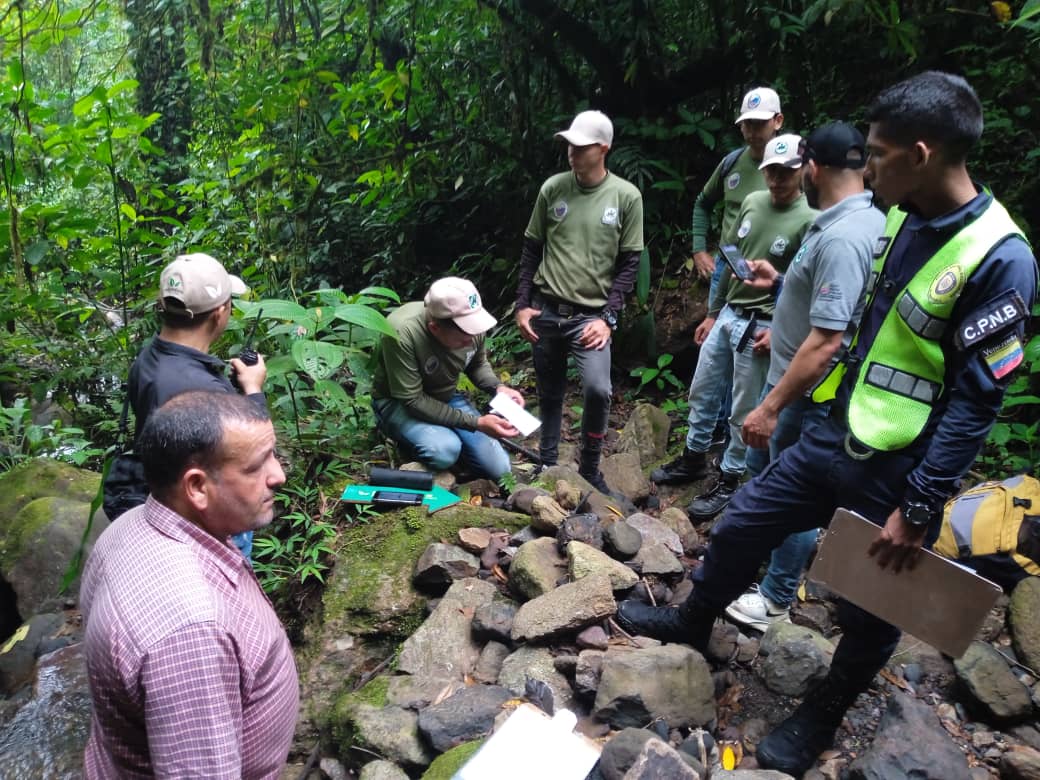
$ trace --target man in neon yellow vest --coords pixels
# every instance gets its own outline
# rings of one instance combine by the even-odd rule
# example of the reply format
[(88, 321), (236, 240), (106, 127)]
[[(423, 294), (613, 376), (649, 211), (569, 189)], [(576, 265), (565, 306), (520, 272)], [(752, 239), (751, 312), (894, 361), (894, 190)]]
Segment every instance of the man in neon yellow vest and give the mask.
[[(753, 580), (762, 560), (790, 533), (828, 524), (836, 507), (843, 506), (864, 515), (880, 527), (869, 552), (881, 567), (912, 568), (922, 546), (933, 543), (939, 532), (942, 506), (977, 457), (1000, 408), (1012, 371), (1023, 359), (1022, 340), (1037, 287), (1036, 261), (1021, 232), (992, 194), (970, 179), (965, 160), (982, 133), (982, 108), (972, 88), (959, 76), (929, 70), (884, 90), (868, 109), (867, 178), (878, 200), (894, 206), (875, 248), (874, 272), (861, 325), (842, 363), (835, 396), (830, 418), (810, 430), (735, 496), (723, 518), (715, 526), (703, 566), (693, 573), (694, 592), (678, 610), (628, 601), (619, 605), (618, 620), (627, 630), (706, 649), (714, 620)], [(844, 601), (838, 611), (843, 633), (827, 676), (794, 713), (758, 744), (758, 764), (801, 777), (831, 743), (844, 714), (888, 660), (900, 637), (899, 629)]]

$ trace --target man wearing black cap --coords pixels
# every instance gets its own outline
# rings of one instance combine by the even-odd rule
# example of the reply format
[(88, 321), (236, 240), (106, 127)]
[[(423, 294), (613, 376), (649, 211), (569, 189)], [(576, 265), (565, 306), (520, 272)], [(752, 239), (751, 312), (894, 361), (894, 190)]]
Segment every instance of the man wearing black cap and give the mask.
[[(741, 432), (748, 446), (768, 451), (770, 460), (797, 440), (803, 431), (828, 417), (830, 402), (815, 403), (807, 393), (836, 361), (840, 349), (848, 346), (861, 316), (875, 241), (884, 229), (884, 216), (872, 204), (871, 194), (864, 189), (863, 170), (866, 162), (865, 139), (856, 128), (843, 122), (832, 122), (810, 133), (803, 147), (803, 185), (811, 206), (821, 209), (785, 274), (781, 274), (767, 261), (749, 261), (757, 278), (750, 284), (779, 291), (772, 331), (770, 366), (762, 401), (745, 419)], [(734, 621), (763, 631), (777, 620), (786, 620), (804, 567), (817, 538), (816, 529), (790, 535), (772, 555), (769, 569), (761, 584), (743, 595), (725, 610)], [(749, 456), (748, 469), (756, 474), (752, 461)]]
[(601, 111), (583, 111), (576, 116), (569, 128), (555, 135), (567, 143), (570, 171), (552, 176), (541, 186), (524, 238), (516, 302), (516, 322), (523, 337), (531, 343), (538, 390), (541, 421), (540, 456), (544, 467), (557, 464), (569, 354), (573, 357), (581, 377), (584, 399), (579, 473), (602, 493), (610, 492), (599, 467), (611, 401), (611, 338), (626, 296), (634, 286), (643, 245), (643, 205), (639, 189), (606, 169), (606, 157), (613, 140), (613, 124)]

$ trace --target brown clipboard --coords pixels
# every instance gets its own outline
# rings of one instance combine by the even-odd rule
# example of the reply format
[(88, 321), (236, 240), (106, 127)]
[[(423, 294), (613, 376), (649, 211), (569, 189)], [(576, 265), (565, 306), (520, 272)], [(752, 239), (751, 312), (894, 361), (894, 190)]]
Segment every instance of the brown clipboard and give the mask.
[(974, 639), (1001, 592), (1001, 587), (965, 567), (927, 550), (923, 550), (915, 569), (894, 573), (891, 568), (882, 569), (866, 552), (880, 531), (880, 527), (854, 512), (839, 507), (835, 513), (808, 575), (812, 579), (821, 582), (844, 598), (952, 657), (961, 656)]

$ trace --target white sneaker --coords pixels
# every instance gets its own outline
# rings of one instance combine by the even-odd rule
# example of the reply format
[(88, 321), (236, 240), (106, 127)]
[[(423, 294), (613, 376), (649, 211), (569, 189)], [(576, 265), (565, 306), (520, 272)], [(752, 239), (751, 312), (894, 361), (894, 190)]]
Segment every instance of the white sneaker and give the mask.
[(753, 585), (750, 589), (729, 605), (725, 610), (727, 616), (737, 623), (759, 630), (764, 631), (774, 622), (790, 622), (790, 613), (789, 608), (781, 607), (767, 597), (760, 593), (757, 585)]

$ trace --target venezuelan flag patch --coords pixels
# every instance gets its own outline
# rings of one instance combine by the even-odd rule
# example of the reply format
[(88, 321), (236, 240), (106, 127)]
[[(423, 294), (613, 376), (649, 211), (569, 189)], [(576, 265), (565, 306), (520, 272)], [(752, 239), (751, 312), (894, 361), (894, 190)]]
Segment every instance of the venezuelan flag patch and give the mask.
[(982, 355), (993, 377), (999, 380), (1011, 372), (1023, 361), (1024, 355), (1022, 344), (1016, 335), (1011, 335), (996, 345), (982, 350)]

